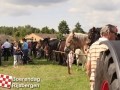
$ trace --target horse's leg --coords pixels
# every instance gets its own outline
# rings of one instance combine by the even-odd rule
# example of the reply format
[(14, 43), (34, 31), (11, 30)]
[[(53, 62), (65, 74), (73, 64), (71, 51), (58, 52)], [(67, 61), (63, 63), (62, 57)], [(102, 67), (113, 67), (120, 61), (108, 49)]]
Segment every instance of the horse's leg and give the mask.
[(87, 58), (86, 56), (82, 56), (82, 71), (85, 71), (85, 65)]
[(56, 60), (56, 54), (53, 50), (51, 54), (50, 57), (51, 55), (51, 59), (54, 63)]
[(53, 52), (55, 53), (55, 61), (58, 62), (58, 53), (57, 52)]
[(66, 54), (62, 54), (63, 60), (63, 65), (66, 66), (67, 66), (66, 59)]
[(59, 53), (59, 65), (63, 65), (64, 63), (63, 57), (64, 59), (64, 57), (62, 53)]

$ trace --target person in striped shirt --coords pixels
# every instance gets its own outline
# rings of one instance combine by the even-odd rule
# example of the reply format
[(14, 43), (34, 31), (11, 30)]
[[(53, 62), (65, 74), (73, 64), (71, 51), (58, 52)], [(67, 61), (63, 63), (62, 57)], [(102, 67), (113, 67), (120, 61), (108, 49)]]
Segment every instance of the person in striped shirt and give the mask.
[(100, 42), (110, 40), (115, 40), (117, 32), (117, 30), (116, 26), (109, 24), (107, 25), (106, 25), (103, 27), (102, 28), (100, 32), (101, 36), (98, 40), (91, 45), (89, 49), (88, 57), (86, 65), (86, 72), (89, 77), (90, 81), (90, 86), (91, 90), (94, 90), (95, 74), (96, 67), (97, 63), (97, 60), (99, 60), (100, 52), (103, 51), (107, 50), (108, 48), (105, 44), (101, 44), (100, 46)]

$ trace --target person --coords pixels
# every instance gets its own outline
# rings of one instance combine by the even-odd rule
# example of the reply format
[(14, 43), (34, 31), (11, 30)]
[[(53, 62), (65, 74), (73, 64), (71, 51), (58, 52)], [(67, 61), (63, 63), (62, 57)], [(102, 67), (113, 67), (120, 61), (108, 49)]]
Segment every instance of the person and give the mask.
[(20, 64), (21, 60), (21, 49), (18, 42), (16, 41), (15, 40), (13, 48), (14, 60), (14, 65), (13, 63), (14, 69), (18, 64), (19, 62)]
[(87, 60), (86, 67), (86, 72), (89, 77), (90, 81), (90, 86), (91, 90), (94, 90), (95, 74), (95, 71), (97, 63), (97, 60), (99, 60), (100, 52), (103, 51), (107, 50), (108, 48), (105, 44), (101, 44), (100, 46), (100, 42), (110, 40), (115, 40), (117, 34), (117, 30), (116, 26), (109, 24), (107, 25), (106, 25), (103, 27), (102, 28), (100, 32), (101, 37), (95, 42), (90, 46)]
[(23, 64), (27, 64), (28, 58), (28, 43), (27, 43), (25, 38), (22, 39), (23, 43), (22, 46), (23, 58)]
[(8, 61), (8, 60), (10, 53), (11, 44), (8, 42), (8, 39), (5, 39), (7, 40), (3, 43), (2, 47), (4, 50), (4, 61)]

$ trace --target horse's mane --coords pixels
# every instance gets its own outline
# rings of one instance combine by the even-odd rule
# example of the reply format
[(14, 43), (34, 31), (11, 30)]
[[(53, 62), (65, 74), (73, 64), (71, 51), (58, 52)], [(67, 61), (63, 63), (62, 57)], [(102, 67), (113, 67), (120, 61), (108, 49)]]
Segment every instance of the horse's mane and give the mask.
[(89, 41), (88, 45), (90, 46), (96, 41), (100, 38), (100, 32), (101, 28), (96, 28), (94, 27), (90, 29), (88, 33), (88, 37)]
[[(83, 40), (88, 38), (88, 34), (78, 33), (74, 33), (74, 37), (80, 40)], [(69, 42), (72, 38), (73, 40), (73, 33), (70, 33), (67, 38), (66, 41), (67, 42)]]
[(79, 39), (84, 39), (88, 37), (88, 35), (87, 34), (79, 33), (75, 33), (75, 36), (73, 36)]
[(117, 36), (116, 40), (120, 40), (120, 33), (118, 33)]

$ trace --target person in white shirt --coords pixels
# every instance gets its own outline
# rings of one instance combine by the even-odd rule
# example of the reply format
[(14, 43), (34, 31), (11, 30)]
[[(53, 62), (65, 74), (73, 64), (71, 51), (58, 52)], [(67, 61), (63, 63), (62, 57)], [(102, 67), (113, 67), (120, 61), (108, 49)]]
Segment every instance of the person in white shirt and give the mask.
[(10, 53), (11, 44), (7, 41), (9, 40), (7, 38), (6, 40), (2, 46), (2, 47), (4, 50), (3, 54), (4, 52), (4, 61), (8, 61), (8, 60)]

